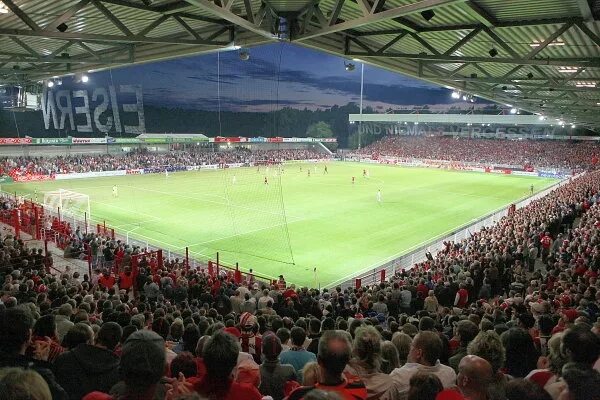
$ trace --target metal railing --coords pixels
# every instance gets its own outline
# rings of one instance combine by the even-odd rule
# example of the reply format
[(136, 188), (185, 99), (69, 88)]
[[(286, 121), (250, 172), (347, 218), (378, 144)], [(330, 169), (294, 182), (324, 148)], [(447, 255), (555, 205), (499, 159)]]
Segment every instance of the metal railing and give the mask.
[[(469, 237), (470, 233), (478, 231), (485, 227), (490, 227), (507, 215), (510, 203), (476, 220), (452, 229), (433, 238), (401, 252), (353, 274), (340, 279), (327, 285), (327, 287), (341, 286), (343, 288), (354, 286), (356, 279), (361, 279), (362, 285), (379, 284), (382, 269), (387, 277), (393, 276), (397, 271), (410, 269), (416, 264), (425, 260), (427, 251), (434, 254), (442, 250), (446, 241), (458, 242)], [(142, 252), (147, 252), (163, 250), (164, 261), (178, 259), (188, 263), (190, 269), (207, 269), (208, 261), (214, 261), (215, 256), (188, 251), (186, 247), (174, 248), (165, 242), (163, 247), (160, 241), (143, 235), (134, 233), (136, 228), (126, 231), (115, 229), (115, 239), (132, 247), (139, 247)], [(96, 232), (96, 225), (101, 223), (104, 227), (106, 222), (88, 216), (82, 217), (67, 213), (60, 213), (44, 207), (45, 216), (59, 217), (61, 221), (71, 224), (73, 233), (78, 225), (82, 228), (82, 233), (91, 232)], [(532, 202), (545, 196), (552, 191), (568, 182), (568, 180), (563, 180), (529, 197), (523, 198), (514, 204), (519, 208), (525, 207)], [(233, 266), (220, 264), (226, 269), (232, 270)], [(15, 196), (9, 193), (1, 193), (5, 195)], [(270, 278), (265, 275), (265, 280)]]
[[(411, 248), (405, 250), (400, 254), (394, 255), (362, 271), (358, 272), (351, 277), (346, 277), (327, 285), (331, 287), (341, 286), (344, 289), (355, 285), (356, 279), (360, 279), (363, 286), (377, 284), (381, 283), (381, 271), (385, 269), (385, 277), (391, 277), (398, 271), (411, 269), (416, 264), (426, 260), (428, 251), (434, 256), (440, 251), (444, 249), (444, 242), (452, 241), (459, 242), (470, 237), (470, 234), (491, 226), (495, 224), (507, 215), (511, 204), (508, 204), (477, 219), (475, 222), (470, 222), (443, 233), (425, 242)], [(521, 199), (515, 203), (516, 208), (522, 208), (534, 201), (544, 197), (554, 190), (568, 183), (570, 180), (563, 180), (531, 196)]]

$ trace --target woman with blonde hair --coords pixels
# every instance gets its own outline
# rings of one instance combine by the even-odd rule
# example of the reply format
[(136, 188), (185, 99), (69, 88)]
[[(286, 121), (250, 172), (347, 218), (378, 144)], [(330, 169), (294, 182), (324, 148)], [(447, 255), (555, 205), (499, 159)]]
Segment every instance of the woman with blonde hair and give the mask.
[(411, 337), (405, 333), (401, 332), (395, 332), (392, 338), (392, 342), (398, 351), (399, 363), (399, 368), (406, 364), (412, 341)]
[(387, 340), (382, 342), (381, 347), (382, 363), (380, 368), (382, 373), (388, 374), (395, 369), (400, 367), (400, 363), (399, 358), (398, 351), (395, 345), (391, 341)]
[(319, 380), (319, 367), (317, 361), (312, 361), (314, 362), (309, 362), (305, 364), (302, 370), (302, 386), (314, 386)]
[(392, 380), (388, 374), (381, 372), (382, 358), (381, 344), (382, 340), (380, 333), (374, 326), (365, 326), (357, 329), (355, 335), (353, 346), (352, 358), (345, 369), (344, 374), (348, 376), (357, 376), (362, 380), (367, 389), (367, 399), (395, 398), (400, 393), (396, 381)]
[(0, 370), (0, 400), (52, 400), (52, 396), (49, 388), (45, 380), (36, 372), (30, 369), (26, 370), (19, 368), (4, 368)]
[(429, 290), (428, 295), (424, 300), (424, 310), (431, 314), (433, 314), (437, 313), (439, 307), (439, 303), (437, 298), (435, 295), (433, 290)]

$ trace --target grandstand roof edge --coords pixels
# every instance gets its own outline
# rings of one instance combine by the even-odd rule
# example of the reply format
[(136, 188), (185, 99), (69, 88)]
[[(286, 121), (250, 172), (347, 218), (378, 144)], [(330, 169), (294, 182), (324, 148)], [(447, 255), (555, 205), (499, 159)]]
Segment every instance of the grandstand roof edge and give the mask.
[(349, 114), (349, 122), (408, 122), (431, 123), (466, 123), (479, 124), (484, 123), (514, 125), (514, 124), (527, 125), (536, 125), (549, 126), (557, 123), (552, 119), (543, 119), (542, 121), (538, 115), (493, 115), (471, 114), (361, 114)]

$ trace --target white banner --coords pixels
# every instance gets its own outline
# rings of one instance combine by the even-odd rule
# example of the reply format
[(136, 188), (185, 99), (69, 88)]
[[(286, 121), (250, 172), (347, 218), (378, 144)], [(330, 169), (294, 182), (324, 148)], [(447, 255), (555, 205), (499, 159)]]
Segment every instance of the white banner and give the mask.
[(512, 173), (513, 175), (524, 176), (531, 176), (538, 177), (538, 173), (536, 172), (519, 171), (513, 170)]
[(73, 144), (106, 144), (108, 139), (104, 138), (80, 138), (74, 137), (71, 139)]
[(126, 175), (127, 171), (125, 170), (120, 170), (116, 171), (102, 171), (92, 172), (78, 173), (60, 174), (56, 174), (55, 177), (56, 180), (81, 179), (82, 178), (105, 177), (116, 176), (121, 176)]

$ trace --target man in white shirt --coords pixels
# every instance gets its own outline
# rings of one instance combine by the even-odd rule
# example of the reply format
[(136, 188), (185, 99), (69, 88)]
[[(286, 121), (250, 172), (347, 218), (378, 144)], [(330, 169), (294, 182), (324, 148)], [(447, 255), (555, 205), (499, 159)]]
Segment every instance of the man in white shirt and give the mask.
[(268, 289), (264, 289), (263, 292), (263, 296), (262, 296), (258, 299), (258, 303), (257, 307), (258, 309), (262, 309), (265, 308), (268, 302), (271, 301), (271, 303), (274, 303), (274, 299), (273, 298), (269, 296), (269, 291)]
[(418, 372), (431, 373), (437, 376), (440, 380), (444, 388), (451, 388), (456, 386), (456, 373), (451, 367), (440, 364), (439, 359), (442, 352), (442, 342), (437, 333), (429, 331), (423, 331), (416, 335), (412, 342), (408, 356), (408, 362), (403, 366), (392, 371), (390, 375), (393, 380), (396, 381), (398, 386), (401, 390), (401, 399), (406, 399), (408, 394), (410, 378)]

